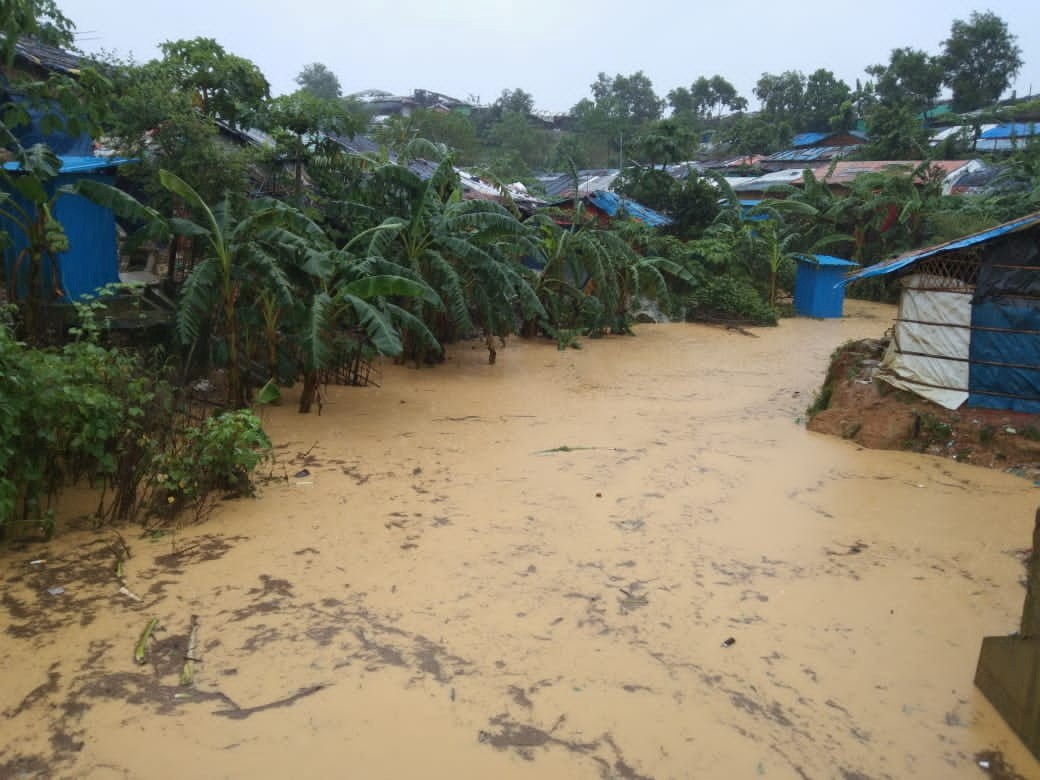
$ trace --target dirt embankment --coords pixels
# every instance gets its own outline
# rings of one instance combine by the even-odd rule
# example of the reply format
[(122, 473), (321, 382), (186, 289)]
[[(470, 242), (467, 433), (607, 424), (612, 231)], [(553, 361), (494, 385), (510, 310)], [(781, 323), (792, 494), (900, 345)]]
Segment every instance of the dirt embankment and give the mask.
[(952, 411), (910, 393), (896, 389), (875, 377), (888, 344), (886, 340), (867, 339), (845, 343), (834, 353), (823, 385), (810, 409), (809, 430), (842, 437), (872, 449), (896, 449), (927, 453), (987, 467), (1005, 470), (1034, 478), (1040, 477), (1040, 415), (994, 410), (964, 408)]

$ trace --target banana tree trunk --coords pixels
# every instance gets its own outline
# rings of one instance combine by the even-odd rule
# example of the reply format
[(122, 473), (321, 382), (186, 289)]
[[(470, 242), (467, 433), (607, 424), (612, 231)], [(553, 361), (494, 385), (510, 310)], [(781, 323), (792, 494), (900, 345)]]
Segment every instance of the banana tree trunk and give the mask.
[(298, 410), (300, 414), (308, 414), (311, 410), (312, 406), (317, 398), (319, 385), (319, 374), (317, 370), (306, 370), (303, 376), (303, 386), (300, 398)]

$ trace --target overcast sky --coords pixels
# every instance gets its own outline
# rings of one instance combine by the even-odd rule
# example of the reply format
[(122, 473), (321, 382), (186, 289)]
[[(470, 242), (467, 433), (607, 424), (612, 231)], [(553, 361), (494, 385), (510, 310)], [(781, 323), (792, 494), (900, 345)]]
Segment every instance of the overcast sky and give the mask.
[(982, 4), (956, 0), (877, 0), (857, 2), (810, 0), (718, 2), (675, 0), (574, 2), (566, 0), (402, 0), (384, 3), (368, 0), (58, 0), (59, 7), (78, 25), (80, 46), (88, 51), (107, 49), (143, 62), (156, 56), (158, 42), (200, 36), (213, 37), (231, 52), (256, 62), (278, 94), (296, 89), (293, 79), (306, 63), (322, 62), (338, 75), (345, 94), (372, 88), (407, 95), (416, 87), (491, 103), (504, 89), (522, 88), (534, 96), (537, 109), (564, 112), (585, 96), (600, 70), (610, 75), (645, 71), (660, 96), (703, 75), (722, 74), (756, 106), (751, 90), (761, 73), (828, 68), (852, 86), (868, 64), (886, 62), (891, 49), (908, 45), (937, 54), (954, 18), (967, 19), (973, 10), (997, 12), (1017, 37), (1026, 63), (1013, 86), (1020, 95), (1040, 91), (1040, 3), (1035, 0), (995, 0)]

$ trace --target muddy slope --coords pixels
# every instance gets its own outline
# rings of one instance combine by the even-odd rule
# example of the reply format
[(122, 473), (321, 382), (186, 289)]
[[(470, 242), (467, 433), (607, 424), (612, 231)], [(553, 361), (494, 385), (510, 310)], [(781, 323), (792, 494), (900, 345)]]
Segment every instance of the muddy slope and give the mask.
[[(288, 406), (265, 413), (280, 460), (260, 499), (223, 504), (207, 524), (157, 539), (123, 531), (133, 551), (124, 573), (131, 595), (118, 593), (110, 544), (85, 534), (6, 553), (0, 563), (0, 777), (200, 777), (793, 778), (980, 777), (975, 755), (984, 754), (1028, 778), (1040, 770), (971, 684), (981, 637), (1013, 631), (1022, 603), (1020, 551), (1029, 541), (1037, 493), (1030, 481), (928, 455), (874, 451), (805, 430), (801, 418), (836, 345), (884, 331), (892, 310), (849, 302), (850, 317), (838, 322), (796, 320), (750, 335), (697, 325), (640, 326), (637, 337), (588, 342), (581, 351), (558, 352), (549, 344), (511, 343), (489, 367), (483, 349), (456, 348), (449, 363), (430, 371), (384, 366), (381, 389), (333, 390), (322, 416), (300, 417)], [(195, 687), (179, 685), (192, 615), (198, 616)], [(159, 621), (144, 664), (134, 663), (134, 644), (151, 617)]]
[(847, 342), (834, 352), (822, 386), (815, 396), (815, 406), (824, 408), (811, 414), (808, 426), (811, 431), (839, 436), (870, 448), (907, 450), (1003, 470), (1034, 479), (1040, 476), (1040, 415), (981, 409), (948, 410), (934, 403), (876, 380), (877, 368), (887, 347), (887, 340), (865, 339)]

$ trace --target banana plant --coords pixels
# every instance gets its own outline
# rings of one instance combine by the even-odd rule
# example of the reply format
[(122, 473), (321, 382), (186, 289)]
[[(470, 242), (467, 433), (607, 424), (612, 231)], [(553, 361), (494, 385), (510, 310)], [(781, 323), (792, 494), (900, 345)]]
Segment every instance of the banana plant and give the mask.
[[(425, 182), (407, 168), (394, 167), (385, 174), (400, 181), (400, 191), (413, 194), (403, 215), (387, 217), (379, 225), (354, 237), (350, 245), (365, 243), (364, 257), (393, 262), (433, 288), (446, 307), (442, 314), (419, 299), (413, 304), (412, 313), (430, 327), (440, 343), (481, 330), (487, 340), (490, 363), (495, 359), (494, 339), (513, 333), (519, 320), (545, 314), (519, 258), (533, 249), (529, 228), (499, 203), (463, 199), (450, 159), (445, 158)], [(406, 330), (403, 357), (419, 362), (429, 354), (423, 341)]]
[[(290, 206), (271, 200), (254, 201), (243, 207), (241, 217), (228, 198), (211, 208), (191, 185), (170, 171), (161, 170), (159, 176), (163, 186), (182, 200), (195, 219), (175, 218), (170, 220), (170, 227), (175, 233), (200, 240), (205, 247), (203, 260), (195, 265), (183, 286), (176, 318), (176, 330), (183, 344), (194, 345), (199, 339), (205, 324), (210, 324), (214, 333), (225, 343), (228, 383), (227, 403), (239, 409), (248, 405), (248, 387), (241, 374), (245, 357), (241, 352), (241, 325), (240, 308), (244, 301), (247, 307), (267, 293), (283, 300), (292, 299), (292, 288), (281, 264), (283, 256), (299, 251), (298, 236), (287, 227), (312, 224)], [(312, 237), (321, 237), (315, 224)]]

